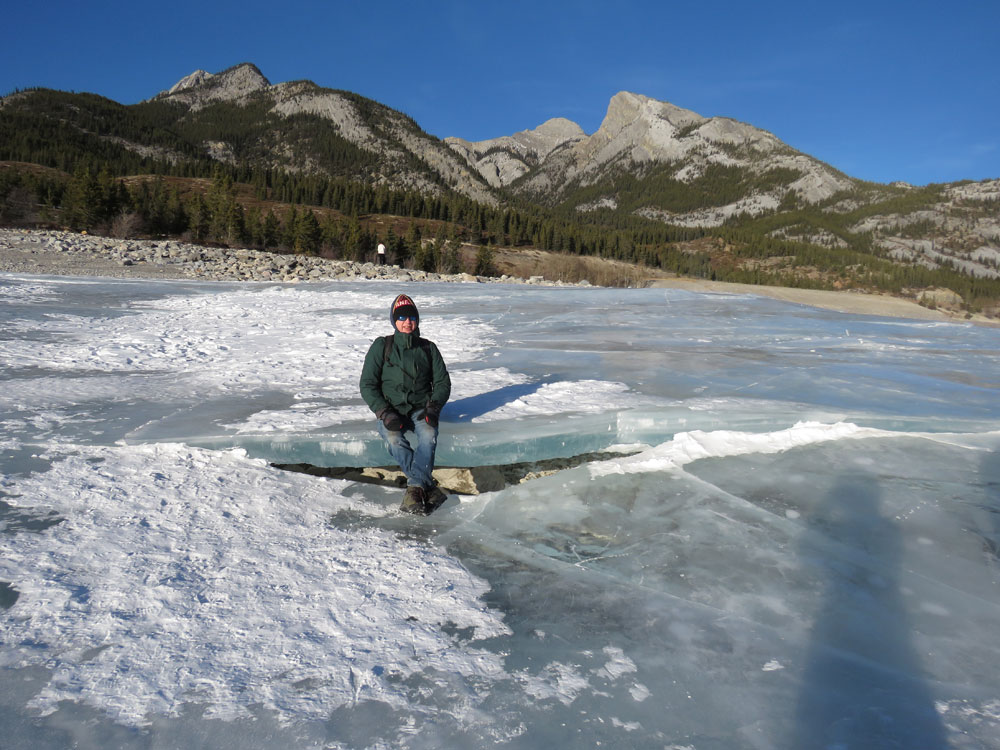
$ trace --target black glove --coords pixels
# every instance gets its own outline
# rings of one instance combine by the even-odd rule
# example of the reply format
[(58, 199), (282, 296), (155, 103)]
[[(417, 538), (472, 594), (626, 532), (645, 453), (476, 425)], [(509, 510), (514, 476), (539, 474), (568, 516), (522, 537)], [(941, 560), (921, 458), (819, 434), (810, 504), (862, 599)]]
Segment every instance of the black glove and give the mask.
[(386, 407), (376, 413), (376, 415), (382, 422), (386, 428), (391, 431), (401, 431), (403, 427), (403, 419), (400, 414), (390, 407)]
[(437, 428), (439, 423), (439, 419), (442, 406), (436, 402), (432, 401), (428, 401), (425, 407), (424, 419), (432, 427)]

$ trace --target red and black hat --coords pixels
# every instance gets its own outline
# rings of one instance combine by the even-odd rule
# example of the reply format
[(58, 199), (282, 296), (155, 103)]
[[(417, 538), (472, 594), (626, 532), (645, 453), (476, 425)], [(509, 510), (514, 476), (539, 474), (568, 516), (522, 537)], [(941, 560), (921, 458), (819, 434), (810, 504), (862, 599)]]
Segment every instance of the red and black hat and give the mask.
[(411, 298), (404, 294), (400, 294), (394, 299), (390, 308), (390, 321), (394, 327), (397, 315), (402, 314), (416, 316), (419, 325), (419, 314), (415, 304)]

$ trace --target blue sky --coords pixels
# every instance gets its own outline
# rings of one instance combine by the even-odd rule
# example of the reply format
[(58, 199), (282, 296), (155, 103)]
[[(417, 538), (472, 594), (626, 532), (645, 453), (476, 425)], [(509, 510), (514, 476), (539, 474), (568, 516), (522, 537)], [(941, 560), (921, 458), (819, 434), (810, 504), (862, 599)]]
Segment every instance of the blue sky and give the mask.
[(325, 87), (350, 90), (404, 112), (431, 134), (481, 140), (532, 128), (557, 115), (574, 120), (589, 134), (599, 128), (611, 96), (625, 89), (708, 115), (730, 117), (769, 130), (790, 145), (856, 177), (881, 182), (904, 180), (915, 184), (1000, 177), (1000, 2), (994, 0), (827, 2), (675, 2), (668, 0), (450, 2), (303, 2), (213, 1), (160, 3), (51, 1), (11, 4), (3, 13), (6, 35), (0, 50), (0, 93), (33, 86), (97, 93), (126, 104), (150, 97), (196, 69), (218, 72), (240, 62), (254, 62), (272, 83), (305, 78)]

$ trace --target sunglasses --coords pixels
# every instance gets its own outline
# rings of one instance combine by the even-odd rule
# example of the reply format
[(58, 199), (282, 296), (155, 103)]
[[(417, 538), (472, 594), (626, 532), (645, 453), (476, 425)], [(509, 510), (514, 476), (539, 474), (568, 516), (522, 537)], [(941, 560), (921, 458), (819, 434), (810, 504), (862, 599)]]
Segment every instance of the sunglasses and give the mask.
[(396, 318), (397, 321), (408, 321), (417, 322), (417, 316), (413, 315), (397, 315)]

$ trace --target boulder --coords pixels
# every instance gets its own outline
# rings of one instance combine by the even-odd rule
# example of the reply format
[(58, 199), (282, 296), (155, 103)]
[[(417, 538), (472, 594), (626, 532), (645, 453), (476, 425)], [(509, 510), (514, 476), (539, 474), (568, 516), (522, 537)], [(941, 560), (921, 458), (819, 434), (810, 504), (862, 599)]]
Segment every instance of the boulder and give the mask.
[(494, 466), (482, 466), (467, 468), (453, 468), (447, 467), (435, 469), (433, 473), (434, 477), (443, 488), (461, 494), (477, 494), (495, 491), (502, 489), (506, 483), (504, 476), (500, 469)]
[(917, 298), (919, 303), (926, 306), (941, 307), (961, 307), (964, 303), (963, 298), (955, 292), (946, 288), (934, 288), (921, 291)]

